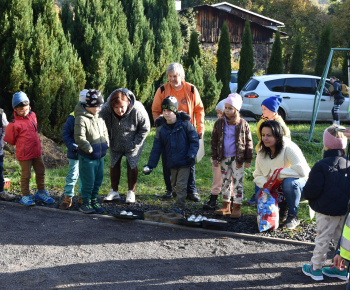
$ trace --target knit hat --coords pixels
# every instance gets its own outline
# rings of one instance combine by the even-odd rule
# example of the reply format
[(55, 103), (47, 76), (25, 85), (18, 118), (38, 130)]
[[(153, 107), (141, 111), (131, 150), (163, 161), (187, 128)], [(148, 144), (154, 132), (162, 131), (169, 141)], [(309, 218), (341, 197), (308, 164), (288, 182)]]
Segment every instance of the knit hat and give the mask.
[(102, 95), (100, 91), (99, 90), (91, 89), (86, 94), (86, 107), (99, 107), (103, 105), (104, 104), (104, 100)]
[(216, 105), (215, 111), (216, 110), (220, 110), (218, 111), (224, 112), (225, 106), (225, 101), (226, 99), (222, 100)]
[(86, 103), (86, 95), (88, 91), (89, 90), (85, 89), (81, 91), (79, 95), (79, 101), (82, 103)]
[(272, 96), (268, 98), (267, 98), (263, 101), (261, 105), (263, 105), (269, 109), (271, 111), (277, 113), (278, 111), (278, 109), (282, 101), (282, 97), (281, 97), (278, 95), (274, 96)]
[(176, 114), (178, 112), (178, 108), (179, 104), (176, 98), (172, 96), (169, 96), (163, 100), (162, 105), (162, 110), (165, 109), (166, 109), (170, 110)]
[(12, 103), (12, 107), (14, 108), (22, 102), (28, 102), (28, 104), (30, 103), (29, 99), (25, 93), (21, 91), (17, 92), (13, 95)]
[(242, 104), (242, 98), (239, 94), (235, 93), (231, 93), (233, 94), (229, 94), (227, 98), (225, 100), (225, 104), (229, 104), (233, 106), (236, 110), (240, 111)]
[(324, 131), (323, 139), (324, 147), (326, 147), (330, 149), (346, 149), (347, 143), (347, 139), (344, 135), (343, 138), (338, 138), (332, 135), (328, 130), (329, 128), (333, 128), (331, 126)]

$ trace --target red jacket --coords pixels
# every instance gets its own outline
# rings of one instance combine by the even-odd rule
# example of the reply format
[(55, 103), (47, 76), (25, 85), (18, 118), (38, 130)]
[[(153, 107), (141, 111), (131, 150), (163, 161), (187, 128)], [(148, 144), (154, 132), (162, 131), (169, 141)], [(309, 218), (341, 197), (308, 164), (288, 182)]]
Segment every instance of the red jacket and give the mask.
[(5, 130), (5, 134), (4, 141), (12, 145), (16, 145), (16, 154), (17, 160), (22, 161), (37, 158), (42, 155), (42, 151), (41, 144), (38, 134), (37, 125), (37, 121), (36, 116), (34, 112), (30, 111), (28, 115), (24, 117), (19, 117), (14, 111), (14, 119), (11, 120)]

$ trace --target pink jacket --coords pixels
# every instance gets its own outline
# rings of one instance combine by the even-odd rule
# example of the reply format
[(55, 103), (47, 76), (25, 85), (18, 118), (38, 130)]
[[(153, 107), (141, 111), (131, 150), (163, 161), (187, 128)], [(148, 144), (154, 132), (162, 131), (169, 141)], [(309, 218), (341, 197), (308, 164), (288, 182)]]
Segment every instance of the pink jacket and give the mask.
[(12, 145), (16, 145), (16, 154), (17, 160), (22, 161), (37, 158), (42, 155), (42, 151), (41, 144), (38, 134), (37, 125), (37, 121), (36, 116), (34, 112), (30, 111), (28, 115), (24, 117), (19, 117), (14, 111), (14, 119), (11, 120), (5, 130), (5, 134), (4, 141)]

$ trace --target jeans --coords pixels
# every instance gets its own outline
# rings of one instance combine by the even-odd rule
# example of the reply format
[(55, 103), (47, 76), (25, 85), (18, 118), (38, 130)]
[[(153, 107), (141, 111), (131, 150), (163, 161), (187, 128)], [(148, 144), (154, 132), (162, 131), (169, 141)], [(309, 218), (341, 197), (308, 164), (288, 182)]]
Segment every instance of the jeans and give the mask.
[(3, 192), (4, 190), (4, 184), (5, 184), (3, 176), (3, 167), (4, 155), (0, 155), (0, 192)]
[(291, 215), (297, 216), (298, 211), (298, 207), (301, 196), (302, 191), (306, 183), (306, 180), (302, 178), (285, 178), (282, 183), (282, 189), (289, 208), (288, 214)]
[[(79, 176), (79, 160), (71, 159), (69, 159), (69, 167), (68, 172), (66, 178), (66, 182), (64, 188), (64, 192), (65, 196), (71, 197), (71, 199), (74, 195), (74, 188)], [(78, 194), (81, 195), (81, 189), (82, 185), (81, 183), (81, 179), (79, 179), (79, 187)]]

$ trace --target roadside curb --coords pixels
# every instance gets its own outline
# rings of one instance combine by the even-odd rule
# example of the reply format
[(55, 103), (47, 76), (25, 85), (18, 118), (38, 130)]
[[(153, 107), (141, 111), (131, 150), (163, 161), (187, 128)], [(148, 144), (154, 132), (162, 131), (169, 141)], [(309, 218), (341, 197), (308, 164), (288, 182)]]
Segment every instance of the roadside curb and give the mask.
[[(202, 228), (197, 228), (167, 223), (156, 222), (136, 219), (134, 220), (130, 220), (120, 219), (113, 216), (96, 214), (85, 214), (81, 212), (77, 211), (67, 210), (62, 210), (55, 208), (51, 208), (43, 206), (29, 206), (28, 208), (41, 210), (59, 213), (72, 214), (72, 215), (87, 216), (102, 218), (117, 221), (123, 221), (129, 222), (133, 221), (140, 224), (156, 226), (171, 228), (179, 230), (183, 230), (194, 231), (202, 233), (208, 233), (217, 234), (223, 236), (227, 236), (234, 237), (242, 239), (259, 240), (275, 243), (295, 244), (298, 245), (314, 246), (316, 243), (293, 240), (290, 240), (278, 238), (259, 236), (248, 234), (232, 232), (227, 231), (209, 230)], [(0, 200), (0, 204), (4, 205), (20, 207), (26, 207), (18, 203)]]

